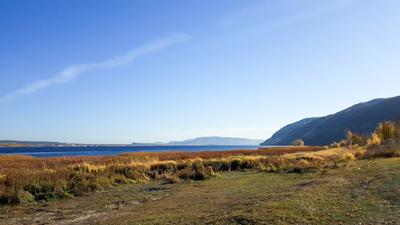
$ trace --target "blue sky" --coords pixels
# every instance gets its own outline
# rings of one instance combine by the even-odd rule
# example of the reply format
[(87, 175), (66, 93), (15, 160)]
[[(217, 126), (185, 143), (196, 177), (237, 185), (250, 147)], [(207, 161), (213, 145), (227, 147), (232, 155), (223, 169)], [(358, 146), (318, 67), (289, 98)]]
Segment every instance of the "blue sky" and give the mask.
[(177, 140), (201, 136), (232, 136), (265, 139), (282, 126), (303, 118), (330, 114), (356, 103), (374, 98), (400, 95), (400, 41), (400, 0), (270, 0), (266, 1), (218, 0), (191, 1), (183, 0), (155, 1), (51, 0), (2, 0), (0, 7), (0, 139), (41, 140), (89, 143), (121, 143)]

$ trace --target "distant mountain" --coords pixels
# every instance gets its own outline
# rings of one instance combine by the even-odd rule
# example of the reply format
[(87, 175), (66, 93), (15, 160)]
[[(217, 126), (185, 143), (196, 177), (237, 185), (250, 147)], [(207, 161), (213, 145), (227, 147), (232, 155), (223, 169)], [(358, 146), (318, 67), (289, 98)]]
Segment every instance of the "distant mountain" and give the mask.
[(326, 145), (335, 141), (339, 141), (345, 138), (346, 131), (350, 130), (354, 133), (364, 134), (368, 134), (373, 132), (379, 122), (398, 120), (400, 113), (400, 96), (384, 99), (377, 99), (367, 102), (358, 104), (332, 115), (330, 115), (323, 117), (307, 118), (288, 125), (278, 131), (269, 139), (262, 143), (262, 145), (289, 145), (296, 139), (303, 139), (306, 145)]
[(175, 141), (167, 143), (166, 145), (203, 145), (205, 146), (210, 145), (208, 146), (215, 145), (258, 145), (263, 141), (261, 140), (250, 139), (242, 138), (222, 137), (218, 137), (214, 136), (216, 137), (200, 137), (192, 139), (181, 141)]
[(26, 141), (6, 140), (0, 140), (0, 147), (86, 147), (107, 146), (129, 146), (131, 145), (123, 144), (91, 144), (71, 143), (54, 142), (44, 141)]
[(65, 143), (55, 142), (37, 141), (24, 141), (6, 140), (0, 140), (0, 146), (52, 146), (65, 145)]
[(137, 142), (133, 142), (130, 146), (162, 146), (166, 144), (162, 142), (154, 142), (146, 143), (142, 142), (144, 143), (140, 142), (141, 143)]

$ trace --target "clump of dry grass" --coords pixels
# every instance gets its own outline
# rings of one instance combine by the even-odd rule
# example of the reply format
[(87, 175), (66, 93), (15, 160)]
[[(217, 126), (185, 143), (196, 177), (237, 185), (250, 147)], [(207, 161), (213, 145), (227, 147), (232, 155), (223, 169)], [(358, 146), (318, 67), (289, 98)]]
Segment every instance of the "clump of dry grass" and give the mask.
[(90, 157), (36, 158), (25, 156), (0, 156), (0, 204), (14, 204), (65, 198), (72, 196), (79, 196), (87, 192), (105, 189), (117, 185), (139, 182), (144, 182), (148, 180), (161, 180), (168, 183), (176, 183), (186, 180), (203, 180), (214, 176), (216, 172), (254, 170), (268, 172), (292, 172), (301, 173), (322, 168), (334, 168), (350, 160), (354, 160), (365, 154), (361, 149), (346, 150), (341, 148), (324, 150), (320, 148), (299, 147), (286, 148), (230, 151), (224, 152), (197, 152), (131, 153), (118, 156)]
[(400, 140), (398, 139), (396, 140), (391, 140), (387, 141), (387, 143), (383, 145), (377, 145), (369, 146), (363, 156), (363, 158), (369, 159), (372, 158), (385, 158), (396, 157), (400, 157)]

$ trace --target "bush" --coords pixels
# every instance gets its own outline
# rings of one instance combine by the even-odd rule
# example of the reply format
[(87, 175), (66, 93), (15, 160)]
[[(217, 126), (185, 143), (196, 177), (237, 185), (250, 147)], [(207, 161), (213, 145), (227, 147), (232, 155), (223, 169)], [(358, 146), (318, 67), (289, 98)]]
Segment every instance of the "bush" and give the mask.
[(382, 157), (386, 158), (393, 157), (400, 157), (400, 139), (388, 139), (380, 145), (377, 145), (369, 146), (365, 154), (365, 158), (375, 158)]
[(331, 143), (329, 147), (334, 148), (338, 148), (342, 145), (341, 144), (337, 142), (333, 142), (332, 145)]
[(377, 128), (375, 132), (382, 141), (388, 140), (389, 139), (398, 137), (397, 134), (396, 127), (394, 122), (385, 122), (383, 123), (379, 123)]
[(400, 157), (400, 149), (391, 149), (380, 147), (373, 147), (375, 148), (368, 149), (364, 157), (368, 159), (369, 158), (387, 158), (396, 157)]
[(17, 193), (15, 192), (11, 192), (13, 193), (0, 193), (0, 205), (16, 205), (21, 203), (20, 198), (19, 200)]
[[(81, 196), (85, 192), (100, 190), (104, 189), (103, 188), (98, 181), (100, 181), (93, 175), (86, 175), (74, 174), (69, 181), (67, 189), (69, 193), (71, 193), (75, 196)], [(116, 181), (114, 180), (114, 182), (118, 182)]]
[(175, 165), (172, 163), (157, 163), (159, 164), (155, 164), (151, 166), (151, 170), (158, 173), (158, 174), (169, 173), (174, 172), (175, 170)]
[(231, 161), (230, 170), (235, 171), (237, 171), (241, 169), (241, 161), (238, 159), (234, 159)]
[(190, 168), (185, 168), (185, 169), (177, 171), (176, 175), (177, 175), (178, 178), (186, 180), (191, 179), (192, 179), (193, 176), (194, 178), (194, 171)]
[(176, 175), (178, 178), (188, 180), (188, 179), (197, 180), (204, 180), (212, 176), (214, 172), (212, 166), (207, 166), (207, 168), (206, 169), (202, 161), (198, 160), (197, 160), (193, 162), (192, 161), (191, 167), (186, 167), (182, 170), (178, 170), (176, 173)]
[(303, 140), (301, 139), (297, 139), (295, 140), (290, 144), (293, 146), (304, 146), (305, 144)]
[(368, 138), (367, 137), (363, 135), (353, 134), (351, 138), (352, 145), (361, 146), (365, 146), (367, 143)]
[[(147, 177), (145, 173), (146, 170), (143, 168), (139, 166), (135, 166), (122, 164), (113, 164), (109, 169), (110, 173), (114, 173), (122, 175), (126, 178), (131, 179), (129, 180), (134, 180), (138, 181), (143, 180), (147, 180)], [(157, 168), (152, 168), (151, 171), (161, 173)]]
[(373, 132), (367, 141), (367, 145), (369, 146), (380, 145), (382, 142), (381, 138), (379, 137), (377, 133), (374, 132), (374, 134)]
[(204, 162), (204, 165), (207, 166), (211, 167), (213, 170), (214, 171), (229, 171), (231, 166), (229, 161), (224, 159), (217, 159), (213, 160), (208, 160)]
[(254, 159), (246, 158), (242, 160), (241, 164), (241, 168), (244, 169), (255, 169), (260, 170), (261, 168), (262, 167), (259, 159)]
[(205, 168), (202, 162), (200, 161), (194, 161), (192, 165), (194, 171), (194, 175), (192, 177), (193, 180), (204, 180), (210, 177), (211, 175)]
[(24, 187), (24, 190), (32, 195), (36, 201), (46, 201), (56, 199), (60, 199), (65, 198), (69, 196), (64, 190), (56, 188), (54, 184), (49, 183), (45, 182), (42, 182), (38, 183), (31, 183)]

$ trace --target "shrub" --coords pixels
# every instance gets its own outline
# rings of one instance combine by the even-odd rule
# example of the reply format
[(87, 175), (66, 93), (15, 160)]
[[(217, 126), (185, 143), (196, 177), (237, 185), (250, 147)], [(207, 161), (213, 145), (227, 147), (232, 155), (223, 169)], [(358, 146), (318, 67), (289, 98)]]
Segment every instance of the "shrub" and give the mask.
[(369, 146), (365, 154), (365, 158), (371, 158), (386, 157), (384, 158), (391, 157), (400, 157), (400, 139), (388, 139), (380, 145), (377, 145)]
[(0, 194), (0, 205), (13, 205), (20, 204), (21, 202), (18, 196), (17, 192), (13, 191), (15, 192), (1, 193)]
[(339, 148), (340, 147), (340, 143), (336, 142), (332, 142), (334, 143), (330, 144), (330, 147), (333, 148)]
[(188, 179), (192, 179), (193, 176), (194, 178), (194, 171), (190, 168), (185, 168), (182, 170), (180, 170), (176, 172), (177, 177), (181, 179), (188, 180)]
[(262, 166), (261, 167), (260, 160), (256, 158), (244, 158), (243, 160), (242, 158), (241, 167), (243, 169), (256, 169), (260, 170)]
[(207, 169), (204, 165), (202, 161), (198, 160), (191, 162), (191, 166), (189, 167), (185, 167), (184, 169), (176, 171), (176, 175), (178, 178), (188, 180), (188, 179), (197, 180), (203, 180), (213, 176), (214, 171), (212, 167), (213, 166), (207, 166)]
[(349, 130), (348, 132), (347, 130), (346, 137), (347, 145), (350, 146), (354, 145), (353, 144), (352, 140), (353, 142), (353, 133)]
[(28, 185), (24, 187), (24, 190), (32, 195), (36, 201), (46, 201), (56, 199), (60, 199), (65, 198), (69, 196), (65, 191), (66, 190), (56, 188), (55, 185), (47, 182), (40, 182), (36, 183), (37, 182), (29, 184)]
[(230, 170), (235, 171), (240, 170), (241, 168), (241, 161), (238, 159), (233, 159), (230, 164)]
[(373, 132), (367, 141), (367, 145), (371, 146), (376, 145), (380, 145), (382, 143), (382, 139), (380, 138), (376, 132), (374, 132), (374, 134)]
[[(138, 165), (117, 164), (116, 164), (114, 164), (108, 168), (110, 173), (114, 173), (122, 175), (127, 178), (131, 180), (141, 181), (142, 180), (146, 180), (148, 179), (145, 173), (146, 172), (148, 173), (150, 171), (146, 171), (146, 169), (145, 167)], [(153, 169), (150, 170), (152, 171), (160, 171), (155, 168)]]
[(204, 162), (204, 165), (207, 166), (211, 167), (213, 170), (214, 171), (229, 171), (231, 166), (229, 161), (225, 159), (214, 159), (212, 160), (208, 160)]
[(198, 160), (198, 161), (193, 162), (192, 167), (193, 167), (194, 173), (192, 177), (193, 180), (204, 180), (210, 177), (211, 175), (205, 168), (202, 162)]
[(382, 141), (384, 141), (388, 139), (395, 138), (397, 137), (397, 133), (395, 123), (391, 122), (386, 122), (382, 123), (379, 123), (377, 128), (375, 132)]
[(379, 147), (376, 147), (368, 149), (364, 157), (367, 158), (385, 158), (396, 157), (400, 157), (400, 149), (391, 149)]
[(353, 134), (351, 138), (352, 145), (359, 146), (364, 146), (367, 144), (367, 140), (368, 138), (367, 137), (363, 135)]
[(293, 146), (304, 146), (305, 143), (304, 142), (302, 139), (298, 139), (294, 140), (291, 144)]
[(159, 174), (167, 173), (171, 173), (175, 171), (175, 167), (174, 163), (170, 163), (160, 162), (162, 163), (158, 163), (151, 166), (151, 170), (158, 173)]
[[(96, 176), (90, 175), (73, 174), (70, 179), (67, 188), (68, 192), (71, 193), (76, 196), (81, 196), (85, 192), (100, 190), (104, 189), (103, 188), (98, 181), (100, 180), (96, 179)], [(116, 181), (114, 180), (114, 182), (118, 182)]]
[(354, 152), (354, 157), (359, 160), (362, 159), (366, 158), (365, 157), (366, 151), (360, 150), (356, 150), (358, 151)]
[(192, 166), (190, 165), (186, 162), (179, 162), (181, 163), (177, 163), (176, 166), (176, 170), (182, 170), (186, 168)]

